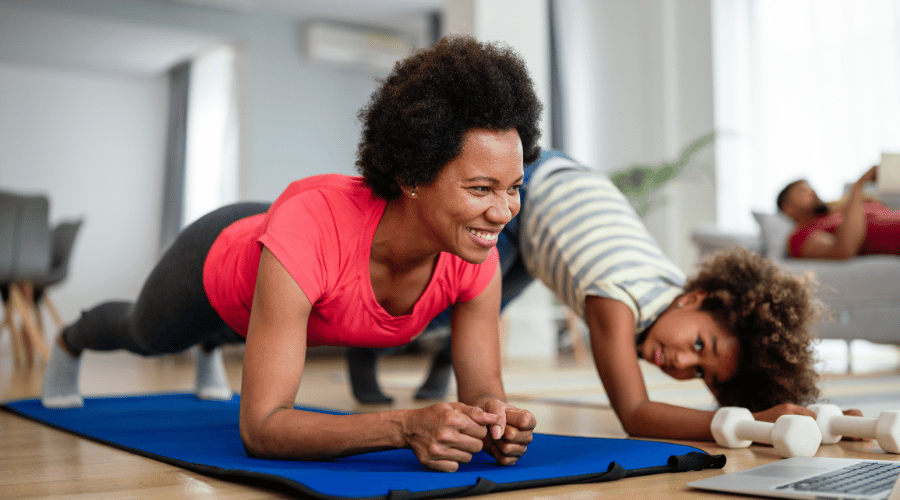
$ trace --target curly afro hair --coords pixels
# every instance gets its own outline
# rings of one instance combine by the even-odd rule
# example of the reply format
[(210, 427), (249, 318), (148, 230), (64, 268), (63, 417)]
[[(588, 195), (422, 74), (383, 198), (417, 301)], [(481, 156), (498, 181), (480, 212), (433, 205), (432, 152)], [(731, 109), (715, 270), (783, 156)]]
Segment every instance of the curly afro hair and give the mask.
[(698, 272), (685, 286), (685, 293), (704, 289), (708, 294), (699, 308), (711, 313), (718, 323), (735, 334), (740, 344), (740, 363), (736, 375), (727, 381), (715, 383), (714, 391), (721, 406), (742, 406), (754, 411), (760, 411), (782, 403), (805, 405), (813, 402), (818, 398), (817, 375), (813, 368), (814, 360), (811, 326), (820, 316), (823, 307), (815, 296), (816, 284), (810, 275), (798, 276), (782, 269), (773, 262), (745, 249), (736, 248), (718, 254), (703, 263)]
[(401, 186), (427, 186), (434, 182), (442, 168), (460, 153), (465, 132), (476, 127), (495, 131), (516, 128), (523, 146), (523, 160), (526, 165), (536, 160), (541, 150), (537, 144), (540, 133), (538, 122), (542, 106), (536, 95), (525, 64), (511, 48), (497, 44), (482, 43), (469, 36), (452, 36), (399, 62), (359, 114), (363, 129), (356, 165), (368, 185), (376, 195), (386, 200), (396, 199), (402, 194)]

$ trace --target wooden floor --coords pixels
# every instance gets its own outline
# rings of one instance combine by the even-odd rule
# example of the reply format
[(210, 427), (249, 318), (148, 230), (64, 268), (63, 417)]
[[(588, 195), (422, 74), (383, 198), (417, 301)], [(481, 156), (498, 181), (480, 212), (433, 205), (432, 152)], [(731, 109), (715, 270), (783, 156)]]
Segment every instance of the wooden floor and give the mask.
[[(109, 499), (135, 498), (172, 499), (229, 499), (292, 498), (284, 492), (220, 480), (92, 442), (33, 422), (0, 410), (0, 498)], [(641, 498), (736, 498), (732, 495), (718, 495), (687, 488), (684, 483), (725, 472), (740, 470), (779, 459), (771, 447), (755, 445), (748, 449), (726, 450), (708, 442), (684, 442), (713, 454), (725, 454), (728, 462), (724, 469), (629, 478), (614, 482), (529, 489), (486, 495), (480, 498), (500, 499)], [(191, 390), (193, 383), (193, 359), (188, 355), (146, 359), (124, 354), (86, 354), (81, 377), (82, 389), (86, 395), (98, 395)], [(384, 408), (361, 406), (355, 403), (347, 386), (342, 357), (324, 353), (309, 359), (297, 401), (302, 404), (347, 411), (372, 411)], [(539, 432), (569, 435), (604, 437), (626, 437), (613, 413), (608, 409), (543, 403), (521, 404), (536, 415)], [(35, 397), (39, 394), (42, 366), (27, 370), (14, 370), (11, 356), (0, 348), (0, 400)], [(860, 457), (900, 460), (900, 455), (884, 454), (875, 442), (844, 442), (820, 447), (817, 456)], [(428, 359), (414, 354), (382, 359), (380, 374), (416, 371), (424, 374)], [(235, 388), (240, 385), (240, 353), (231, 352), (225, 356), (230, 379)], [(390, 389), (397, 406), (412, 407), (422, 405), (412, 399), (413, 389)], [(533, 365), (510, 363), (505, 369), (509, 372), (535, 369)]]

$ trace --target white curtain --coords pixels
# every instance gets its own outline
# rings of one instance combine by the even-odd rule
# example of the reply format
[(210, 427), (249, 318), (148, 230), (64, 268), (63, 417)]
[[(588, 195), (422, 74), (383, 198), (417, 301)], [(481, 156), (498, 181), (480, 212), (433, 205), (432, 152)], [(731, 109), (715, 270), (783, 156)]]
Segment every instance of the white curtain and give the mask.
[(555, 37), (553, 49), (557, 60), (558, 99), (551, 104), (559, 108), (558, 137), (559, 146), (564, 148), (566, 153), (578, 160), (594, 166), (599, 165), (600, 150), (602, 141), (599, 137), (607, 121), (597, 116), (598, 101), (597, 96), (605, 91), (605, 80), (601, 74), (601, 63), (592, 43), (594, 32), (598, 27), (598, 20), (593, 16), (589, 0), (551, 0), (550, 7), (553, 11)]
[(878, 163), (882, 152), (900, 152), (900, 33), (898, 29), (899, 0), (713, 0), (713, 12), (717, 177), (718, 225), (727, 229), (756, 231), (750, 210), (775, 212), (775, 196), (787, 183), (800, 178), (807, 178), (824, 200), (839, 198), (845, 184), (856, 180), (867, 168)]
[(236, 75), (236, 54), (233, 47), (222, 44), (192, 59), (188, 104), (185, 179), (183, 205), (182, 225), (186, 226), (215, 208), (237, 201), (239, 193), (239, 132)]

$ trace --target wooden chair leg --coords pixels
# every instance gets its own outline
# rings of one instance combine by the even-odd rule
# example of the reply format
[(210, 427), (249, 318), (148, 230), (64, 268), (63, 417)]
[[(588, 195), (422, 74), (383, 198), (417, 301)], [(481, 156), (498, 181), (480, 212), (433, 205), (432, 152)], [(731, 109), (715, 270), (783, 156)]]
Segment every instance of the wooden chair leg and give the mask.
[(13, 303), (13, 307), (17, 309), (21, 317), (26, 335), (31, 344), (31, 352), (36, 348), (42, 359), (45, 363), (49, 358), (49, 348), (43, 336), (43, 333), (38, 326), (33, 314), (33, 302), (29, 303), (25, 297), (29, 295), (33, 296), (33, 289), (29, 283), (25, 283), (18, 286), (10, 286), (10, 297)]
[(29, 311), (28, 307), (23, 303), (24, 299), (17, 283), (10, 286), (9, 295), (10, 302), (15, 315), (18, 319), (17, 325), (18, 348), (21, 361), (20, 366), (27, 368), (32, 365), (33, 357), (33, 350), (32, 343), (30, 339), (29, 327), (26, 321)]
[(50, 298), (49, 294), (45, 291), (43, 295), (42, 300), (46, 307), (58, 330), (62, 329), (64, 325), (63, 320), (54, 302)]
[(33, 298), (31, 298), (26, 295), (25, 298), (27, 304), (31, 307), (32, 311), (32, 316), (39, 332), (43, 333), (45, 331), (44, 327), (44, 323), (43, 316), (39, 304), (33, 301)]
[(4, 301), (4, 317), (3, 326), (9, 330), (12, 350), (12, 356), (14, 360), (14, 364), (17, 368), (24, 365), (26, 358), (25, 347), (22, 340), (22, 334), (15, 322), (14, 312), (10, 298)]
[[(45, 344), (43, 321), (37, 304), (34, 299), (34, 288), (30, 281), (26, 281), (21, 284), (22, 295), (26, 305), (30, 308), (31, 316), (35, 326), (32, 330), (38, 334), (36, 337), (30, 334), (26, 337), (26, 341), (29, 345), (29, 363), (33, 363), (35, 356), (35, 348), (40, 349), (40, 344)], [(49, 357), (49, 351), (48, 356), (43, 360), (46, 361)]]

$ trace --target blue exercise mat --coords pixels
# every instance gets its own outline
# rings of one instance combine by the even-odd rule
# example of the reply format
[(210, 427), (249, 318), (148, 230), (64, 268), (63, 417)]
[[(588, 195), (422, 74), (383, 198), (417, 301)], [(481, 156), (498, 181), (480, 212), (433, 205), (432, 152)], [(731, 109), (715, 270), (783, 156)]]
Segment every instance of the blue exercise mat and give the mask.
[[(156, 394), (124, 397), (87, 397), (83, 408), (46, 410), (37, 399), (5, 403), (3, 408), (45, 424), (118, 448), (218, 478), (287, 487), (295, 492), (320, 498), (410, 499), (461, 496), (523, 488), (575, 483), (606, 481), (631, 476), (722, 467), (726, 461), (723, 455), (711, 455), (690, 446), (644, 440), (572, 437), (537, 433), (520, 462), (511, 466), (498, 466), (492, 457), (482, 451), (455, 473), (432, 472), (420, 465), (412, 451), (405, 449), (369, 453), (327, 461), (287, 461), (258, 459), (247, 456), (240, 440), (238, 428), (239, 398), (224, 402), (199, 400), (191, 394)], [(303, 407), (307, 410), (336, 414), (342, 413)]]

